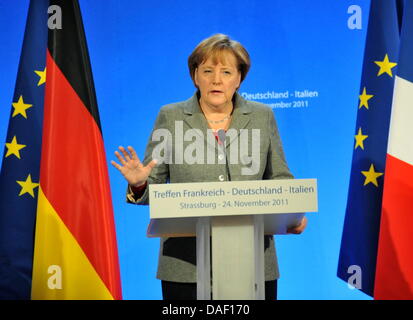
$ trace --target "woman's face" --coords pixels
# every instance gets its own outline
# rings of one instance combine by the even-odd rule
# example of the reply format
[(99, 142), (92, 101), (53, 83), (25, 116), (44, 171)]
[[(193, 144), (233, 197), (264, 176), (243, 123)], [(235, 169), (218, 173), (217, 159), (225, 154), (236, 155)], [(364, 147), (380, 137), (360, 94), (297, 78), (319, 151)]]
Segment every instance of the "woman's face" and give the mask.
[(195, 83), (199, 89), (201, 94), (201, 102), (202, 102), (213, 108), (223, 108), (232, 102), (233, 95), (240, 85), (241, 75), (237, 67), (237, 62), (235, 56), (231, 53), (228, 52), (223, 54), (220, 62), (214, 63), (213, 59), (209, 58), (196, 69), (194, 77)]

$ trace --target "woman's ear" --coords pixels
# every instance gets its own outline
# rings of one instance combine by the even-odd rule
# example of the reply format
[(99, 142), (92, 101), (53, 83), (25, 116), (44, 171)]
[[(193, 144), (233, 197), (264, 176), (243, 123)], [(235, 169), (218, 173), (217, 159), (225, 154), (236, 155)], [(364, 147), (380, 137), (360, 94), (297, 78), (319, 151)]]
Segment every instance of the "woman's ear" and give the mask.
[(241, 75), (239, 72), (239, 79), (238, 82), (239, 80), (238, 85), (236, 88), (236, 91), (238, 91), (241, 85)]
[(196, 68), (194, 72), (194, 79), (195, 85), (198, 89), (198, 78), (197, 73), (198, 69)]

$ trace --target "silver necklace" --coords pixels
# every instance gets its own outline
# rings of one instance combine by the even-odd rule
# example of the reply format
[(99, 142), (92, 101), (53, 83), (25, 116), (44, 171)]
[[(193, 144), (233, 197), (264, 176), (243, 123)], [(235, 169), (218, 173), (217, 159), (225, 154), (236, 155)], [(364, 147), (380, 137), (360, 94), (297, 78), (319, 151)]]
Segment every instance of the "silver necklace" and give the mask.
[(211, 120), (207, 119), (207, 120), (209, 123), (218, 124), (224, 122), (226, 120), (230, 119), (231, 115), (229, 115), (220, 120)]

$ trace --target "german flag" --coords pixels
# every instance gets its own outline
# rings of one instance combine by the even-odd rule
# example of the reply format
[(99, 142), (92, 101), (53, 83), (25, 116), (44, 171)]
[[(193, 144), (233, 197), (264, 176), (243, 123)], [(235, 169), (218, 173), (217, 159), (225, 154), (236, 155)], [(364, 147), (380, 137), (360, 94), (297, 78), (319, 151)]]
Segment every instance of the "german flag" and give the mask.
[(121, 292), (117, 247), (109, 181), (101, 127), (89, 57), (78, 0), (54, 0), (49, 2), (48, 43), (46, 55), (44, 111), (36, 225), (32, 281), (32, 299), (122, 299)]

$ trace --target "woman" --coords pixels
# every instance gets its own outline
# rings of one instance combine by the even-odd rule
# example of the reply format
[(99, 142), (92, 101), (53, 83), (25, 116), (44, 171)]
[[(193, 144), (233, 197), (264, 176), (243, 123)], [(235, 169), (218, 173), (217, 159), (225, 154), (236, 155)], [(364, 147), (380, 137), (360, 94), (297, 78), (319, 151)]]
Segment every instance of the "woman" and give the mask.
[[(175, 150), (187, 147), (191, 142), (181, 140), (182, 146), (175, 145), (175, 139), (170, 140), (170, 161), (157, 161), (153, 158), (154, 150), (159, 142), (150, 138), (142, 164), (131, 146), (126, 149), (122, 147), (115, 154), (120, 163), (111, 162), (122, 174), (128, 182), (127, 201), (136, 204), (148, 204), (148, 183), (158, 183), (201, 182), (235, 180), (283, 179), (293, 178), (286, 163), (272, 109), (262, 104), (245, 100), (236, 92), (249, 71), (250, 63), (249, 54), (241, 44), (222, 34), (216, 34), (202, 41), (195, 49), (188, 59), (189, 72), (197, 91), (188, 101), (167, 105), (161, 108), (155, 124), (153, 133), (159, 129), (166, 129), (175, 134), (179, 123), (183, 130), (197, 129), (204, 136), (203, 147), (215, 149), (219, 161), (198, 161), (188, 164), (176, 155)], [(196, 247), (195, 238), (169, 238), (161, 240), (157, 278), (162, 280), (163, 299), (196, 299)], [(217, 133), (228, 129), (260, 130), (258, 165), (254, 171), (246, 174), (242, 165), (222, 160), (225, 155), (218, 146), (222, 141)], [(278, 268), (273, 237), (265, 236), (265, 279), (266, 299), (276, 299)], [(298, 226), (288, 232), (299, 234), (305, 229), (307, 222), (305, 217)], [(211, 132), (215, 135), (216, 141), (208, 139)], [(247, 146), (252, 146), (252, 140), (249, 136)]]

